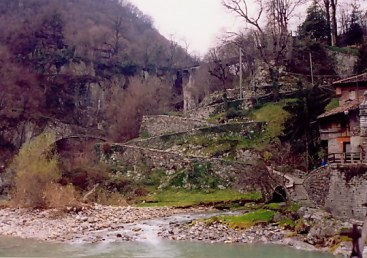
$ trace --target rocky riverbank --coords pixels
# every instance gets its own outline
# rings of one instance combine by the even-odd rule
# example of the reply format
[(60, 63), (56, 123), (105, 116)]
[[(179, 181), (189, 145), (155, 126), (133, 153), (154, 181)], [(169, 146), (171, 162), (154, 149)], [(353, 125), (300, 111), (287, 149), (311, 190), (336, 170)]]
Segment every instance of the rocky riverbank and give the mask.
[[(29, 238), (41, 240), (60, 242), (78, 242), (89, 243), (101, 241), (114, 241), (120, 240), (131, 241), (141, 230), (137, 225), (140, 221), (167, 217), (176, 214), (184, 214), (190, 212), (205, 211), (200, 209), (152, 208), (118, 207), (96, 205), (76, 211), (71, 210), (66, 213), (61, 213), (56, 210), (42, 210), (12, 209), (8, 208), (0, 209), (0, 235), (24, 238)], [(129, 225), (129, 229), (125, 230), (126, 225)]]
[(219, 219), (212, 221), (198, 220), (187, 223), (171, 223), (170, 227), (160, 232), (159, 236), (165, 239), (174, 240), (201, 241), (211, 243), (244, 243), (248, 244), (261, 243), (268, 243), (285, 245), (304, 250), (332, 252), (335, 255), (346, 255), (350, 253), (351, 247), (351, 242), (340, 238), (338, 234), (342, 228), (351, 228), (353, 223), (362, 224), (362, 221), (349, 221), (347, 222), (335, 219), (328, 213), (317, 209), (301, 208), (298, 212), (299, 218), (299, 222), (296, 229), (288, 229), (275, 222), (268, 224), (259, 224), (251, 227), (245, 230), (234, 229)]
[[(262, 223), (243, 230), (234, 229), (219, 219), (208, 222), (203, 219), (216, 215), (220, 217), (223, 213), (212, 214), (207, 208), (180, 209), (163, 207), (155, 208), (118, 207), (95, 205), (90, 207), (86, 207), (79, 210), (71, 210), (66, 213), (61, 213), (56, 210), (34, 210), (5, 208), (0, 210), (0, 235), (24, 238), (29, 238), (57, 242), (82, 243), (129, 241), (154, 241), (161, 239), (195, 241), (201, 241), (211, 243), (244, 243), (248, 244), (259, 243), (268, 243), (288, 245), (298, 249), (309, 250), (320, 250), (340, 255), (348, 254), (351, 249), (351, 242), (343, 242), (338, 235), (341, 228), (350, 228), (353, 223), (361, 224), (363, 222), (355, 221), (345, 222), (332, 218), (329, 213), (315, 209), (301, 208), (298, 212), (300, 222), (296, 229), (288, 229), (279, 225), (276, 221), (266, 224)], [(277, 220), (282, 218), (273, 218)]]

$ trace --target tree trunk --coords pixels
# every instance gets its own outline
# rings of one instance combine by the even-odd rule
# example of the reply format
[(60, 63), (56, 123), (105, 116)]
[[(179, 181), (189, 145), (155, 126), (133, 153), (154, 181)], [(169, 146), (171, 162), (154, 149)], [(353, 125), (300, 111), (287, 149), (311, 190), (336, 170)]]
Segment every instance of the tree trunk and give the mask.
[(273, 67), (269, 68), (269, 72), (272, 83), (272, 87), (273, 101), (276, 102), (279, 100), (279, 72), (277, 68), (271, 68)]
[(337, 0), (331, 0), (331, 20), (332, 26), (331, 30), (332, 38), (332, 46), (337, 46), (338, 33), (337, 28), (337, 21), (336, 17), (337, 5)]
[(330, 0), (324, 0), (326, 16), (328, 31), (328, 45), (330, 46), (332, 44), (331, 29), (331, 24), (330, 7)]

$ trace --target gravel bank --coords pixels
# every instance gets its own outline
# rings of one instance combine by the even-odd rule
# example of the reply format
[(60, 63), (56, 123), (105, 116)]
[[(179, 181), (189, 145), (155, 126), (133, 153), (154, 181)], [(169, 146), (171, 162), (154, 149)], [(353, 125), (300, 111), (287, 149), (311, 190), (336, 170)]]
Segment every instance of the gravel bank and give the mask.
[[(183, 214), (200, 210), (195, 209), (155, 208), (117, 207), (97, 205), (94, 206), (83, 209), (77, 212), (71, 211), (67, 213), (63, 214), (55, 210), (39, 210), (17, 209), (0, 209), (0, 235), (24, 238), (31, 238), (41, 240), (60, 242), (84, 242), (88, 243), (100, 241), (111, 240), (111, 238), (117, 238), (128, 241), (132, 239), (131, 234), (119, 235), (114, 233), (128, 224), (138, 223), (140, 221), (171, 216), (175, 214)], [(131, 230), (136, 235), (140, 230), (136, 227), (132, 227)]]

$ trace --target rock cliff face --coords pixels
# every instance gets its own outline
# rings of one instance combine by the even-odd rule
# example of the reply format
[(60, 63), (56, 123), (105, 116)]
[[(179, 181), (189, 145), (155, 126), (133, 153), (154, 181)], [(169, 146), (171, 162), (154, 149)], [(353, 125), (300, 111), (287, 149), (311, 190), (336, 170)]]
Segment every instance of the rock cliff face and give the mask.
[(354, 67), (358, 59), (356, 55), (347, 54), (336, 52), (329, 51), (328, 54), (331, 58), (331, 59), (335, 60), (335, 68), (336, 72), (341, 78), (345, 78), (350, 76), (354, 74)]

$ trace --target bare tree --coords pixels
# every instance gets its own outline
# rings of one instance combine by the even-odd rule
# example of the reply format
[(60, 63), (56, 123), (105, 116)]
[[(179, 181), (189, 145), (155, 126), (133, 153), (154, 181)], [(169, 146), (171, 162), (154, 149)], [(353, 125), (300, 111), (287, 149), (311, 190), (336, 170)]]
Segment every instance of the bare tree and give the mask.
[(185, 59), (184, 64), (185, 62), (185, 66), (189, 66), (190, 64), (190, 60), (191, 58), (189, 52), (190, 44), (186, 39), (182, 39), (182, 42), (185, 54), (184, 59)]
[(120, 50), (121, 41), (123, 37), (122, 34), (123, 27), (124, 21), (122, 17), (120, 16), (115, 19), (114, 19), (112, 27), (113, 31), (113, 53), (114, 55), (118, 55)]
[[(257, 11), (256, 15), (252, 16), (248, 6), (249, 0), (223, 0), (224, 7), (242, 17), (248, 25), (252, 26), (255, 41), (259, 54), (266, 65), (272, 82), (274, 98), (276, 100), (279, 94), (279, 85), (278, 81), (279, 77), (279, 69), (282, 64), (284, 64), (291, 37), (288, 29), (289, 21), (293, 14), (296, 8), (305, 2), (305, 0), (256, 0), (257, 7)], [(264, 15), (267, 15), (268, 19), (265, 27), (262, 21)]]
[(166, 83), (162, 83), (157, 77), (152, 77), (147, 80), (143, 81), (137, 78), (133, 78), (130, 83), (130, 87), (126, 89), (115, 87), (107, 99), (107, 104), (105, 108), (106, 121), (108, 125), (109, 137), (115, 141), (122, 142), (132, 138), (137, 137), (141, 120), (143, 115), (158, 114), (168, 110), (170, 102), (170, 85)]
[(230, 76), (228, 60), (226, 60), (224, 56), (220, 54), (220, 49), (218, 48), (212, 48), (209, 52), (208, 58), (209, 70), (209, 74), (220, 82), (220, 86), (217, 88), (220, 88), (223, 92), (227, 89), (228, 80)]
[(172, 68), (174, 66), (176, 57), (178, 50), (178, 44), (175, 39), (173, 34), (171, 37), (169, 43), (168, 53), (167, 64), (169, 68)]

